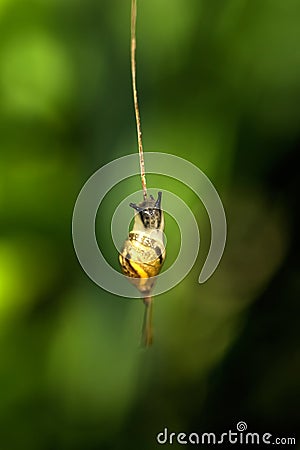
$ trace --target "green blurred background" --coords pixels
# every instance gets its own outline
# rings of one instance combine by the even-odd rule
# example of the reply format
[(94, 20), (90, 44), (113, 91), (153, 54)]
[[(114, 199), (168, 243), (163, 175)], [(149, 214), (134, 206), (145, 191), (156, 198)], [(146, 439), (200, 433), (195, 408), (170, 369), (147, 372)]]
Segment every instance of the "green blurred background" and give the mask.
[[(95, 170), (113, 159), (137, 151), (130, 79), (129, 49), (130, 0), (115, 1), (87, 0), (0, 0), (0, 351), (0, 448), (4, 450), (43, 450), (156, 449), (156, 435), (166, 427), (175, 432), (228, 431), (241, 419), (247, 422), (249, 431), (271, 432), (274, 436), (295, 436), (299, 422), (300, 357), (299, 352), (299, 236), (300, 60), (300, 4), (298, 0), (142, 0), (138, 6), (138, 77), (145, 150), (167, 152), (186, 158), (204, 171), (214, 183), (225, 205), (228, 223), (228, 239), (225, 253), (217, 272), (204, 286), (196, 282), (209, 246), (209, 223), (202, 206), (188, 189), (162, 178), (148, 177), (148, 184), (172, 190), (188, 203), (199, 222), (203, 241), (197, 263), (187, 278), (175, 288), (155, 299), (155, 346), (146, 352), (138, 347), (143, 309), (139, 301), (119, 298), (101, 290), (83, 272), (74, 253), (71, 236), (72, 207), (83, 184)], [(113, 189), (97, 218), (98, 237), (108, 260), (117, 268), (117, 254), (108, 235), (112, 211), (127, 194), (141, 188), (137, 177)], [(178, 251), (178, 231), (174, 222), (167, 217), (168, 266)]]

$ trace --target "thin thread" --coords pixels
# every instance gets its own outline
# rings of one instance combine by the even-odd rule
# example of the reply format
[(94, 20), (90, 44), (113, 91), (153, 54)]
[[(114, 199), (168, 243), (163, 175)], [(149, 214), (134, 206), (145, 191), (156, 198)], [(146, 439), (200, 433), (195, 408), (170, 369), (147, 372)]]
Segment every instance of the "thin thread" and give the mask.
[(147, 189), (146, 184), (145, 169), (142, 138), (141, 123), (138, 101), (138, 98), (136, 80), (136, 27), (137, 5), (137, 0), (132, 0), (131, 9), (131, 66), (132, 82), (134, 105), (135, 115), (136, 121), (137, 135), (139, 155), (140, 165), (140, 170), (144, 201), (147, 197)]

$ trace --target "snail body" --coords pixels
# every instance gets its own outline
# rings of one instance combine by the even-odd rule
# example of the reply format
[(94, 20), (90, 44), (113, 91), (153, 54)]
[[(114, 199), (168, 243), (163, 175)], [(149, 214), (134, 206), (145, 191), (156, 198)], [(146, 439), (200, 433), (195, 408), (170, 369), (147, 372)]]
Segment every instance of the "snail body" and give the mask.
[[(146, 345), (150, 345), (152, 340), (151, 322), (151, 309), (152, 303), (151, 292), (155, 281), (154, 277), (158, 275), (161, 269), (165, 259), (166, 253), (164, 242), (164, 216), (161, 207), (161, 199), (162, 193), (159, 191), (157, 201), (151, 196), (139, 204), (130, 203), (130, 206), (136, 210), (137, 214), (135, 215), (133, 228), (125, 242), (119, 257), (120, 264), (123, 272), (142, 294), (146, 308), (144, 323), (144, 337)], [(147, 333), (151, 335), (147, 337)]]

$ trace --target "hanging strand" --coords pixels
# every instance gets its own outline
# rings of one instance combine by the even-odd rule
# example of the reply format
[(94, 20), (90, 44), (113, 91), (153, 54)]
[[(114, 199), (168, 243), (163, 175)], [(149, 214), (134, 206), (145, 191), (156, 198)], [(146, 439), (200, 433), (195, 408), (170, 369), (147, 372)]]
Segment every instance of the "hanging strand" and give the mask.
[(141, 122), (139, 110), (137, 89), (136, 82), (136, 27), (137, 5), (137, 0), (132, 0), (131, 9), (131, 65), (132, 83), (135, 113), (137, 133), (138, 147), (139, 152), (140, 168), (141, 179), (143, 191), (144, 201), (147, 197), (147, 192), (145, 170), (144, 160), (142, 139)]

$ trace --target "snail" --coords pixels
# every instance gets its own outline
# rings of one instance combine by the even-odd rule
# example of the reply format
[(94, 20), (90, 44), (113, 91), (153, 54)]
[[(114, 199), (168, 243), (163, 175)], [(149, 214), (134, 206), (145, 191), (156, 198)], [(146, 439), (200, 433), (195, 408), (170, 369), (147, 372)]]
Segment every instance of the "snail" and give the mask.
[(156, 201), (152, 195), (139, 204), (130, 203), (130, 206), (136, 211), (133, 228), (125, 242), (119, 257), (120, 264), (123, 272), (142, 294), (145, 307), (142, 341), (145, 346), (151, 345), (152, 341), (152, 326), (151, 322), (152, 310), (152, 301), (151, 292), (155, 281), (154, 277), (158, 275), (163, 265), (165, 259), (166, 253), (164, 242), (164, 215), (161, 206), (161, 201), (162, 193), (158, 191), (158, 197)]

